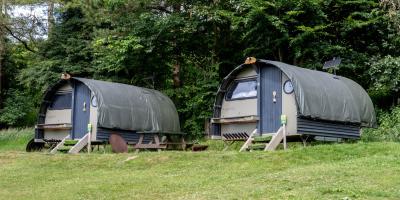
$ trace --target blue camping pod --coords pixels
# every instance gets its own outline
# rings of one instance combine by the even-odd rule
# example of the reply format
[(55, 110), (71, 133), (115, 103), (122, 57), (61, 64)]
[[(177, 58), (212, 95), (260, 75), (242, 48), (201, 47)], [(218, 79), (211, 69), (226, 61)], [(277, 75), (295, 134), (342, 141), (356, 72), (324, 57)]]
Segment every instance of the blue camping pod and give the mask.
[(89, 79), (72, 77), (74, 78), (63, 79), (48, 89), (44, 96), (39, 112), (38, 121), (36, 125), (34, 141), (36, 144), (41, 143), (51, 143), (58, 144), (65, 139), (79, 141), (88, 136), (93, 143), (103, 143), (108, 142), (111, 134), (115, 133), (122, 137), (127, 143), (137, 143), (141, 135), (145, 135), (141, 142), (149, 142), (153, 134), (167, 134), (180, 133), (180, 127), (178, 114), (174, 105), (170, 98), (158, 91), (150, 89), (123, 84)]
[(375, 111), (371, 100), (366, 91), (357, 83), (347, 78), (319, 71), (307, 69), (275, 61), (256, 59), (252, 62), (240, 65), (227, 75), (222, 81), (217, 93), (210, 128), (211, 138), (232, 140), (248, 137), (255, 129), (258, 135), (274, 135), (284, 123), (286, 128), (286, 135), (307, 136), (330, 138), (360, 138), (360, 127), (376, 127)]

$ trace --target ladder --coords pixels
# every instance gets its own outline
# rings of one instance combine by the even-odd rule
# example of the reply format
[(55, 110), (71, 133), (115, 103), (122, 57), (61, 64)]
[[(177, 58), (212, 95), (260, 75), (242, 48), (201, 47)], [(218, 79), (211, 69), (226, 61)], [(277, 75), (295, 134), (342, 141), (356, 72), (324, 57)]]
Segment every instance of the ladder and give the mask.
[(87, 134), (78, 140), (73, 140), (69, 139), (70, 137), (70, 135), (68, 135), (55, 146), (50, 152), (52, 154), (56, 154), (54, 153), (60, 152), (74, 154), (79, 153), (84, 147), (88, 145), (89, 141), (89, 135), (91, 134)]
[(276, 133), (270, 135), (264, 136), (255, 136), (256, 132), (257, 134), (257, 129), (255, 129), (240, 149), (239, 152), (241, 152), (247, 150), (251, 151), (254, 150), (274, 151), (283, 140), (284, 149), (286, 150), (287, 147), (286, 142), (286, 128), (285, 124), (280, 127)]

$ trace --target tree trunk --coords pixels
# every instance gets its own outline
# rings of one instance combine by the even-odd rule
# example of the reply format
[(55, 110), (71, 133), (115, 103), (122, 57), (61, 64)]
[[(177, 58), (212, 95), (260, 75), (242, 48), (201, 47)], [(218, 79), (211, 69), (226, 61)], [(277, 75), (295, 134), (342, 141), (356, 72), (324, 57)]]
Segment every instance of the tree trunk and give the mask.
[[(3, 81), (4, 62), (6, 50), (6, 30), (5, 32), (4, 28), (0, 28), (0, 109), (3, 108)], [(6, 24), (6, 0), (2, 0), (2, 2), (0, 6), (0, 24)]]
[(54, 1), (52, 0), (50, 0), (47, 2), (48, 6), (47, 14), (48, 28), (47, 33), (49, 34), (52, 30), (54, 26)]
[[(179, 48), (177, 42), (178, 39), (176, 35), (179, 30), (175, 30), (174, 32), (176, 33), (173, 40), (174, 40), (174, 55), (173, 74), (173, 84), (176, 88), (181, 86), (180, 73), (181, 69), (180, 62), (180, 53)], [(173, 5), (173, 12), (177, 14), (180, 13), (181, 5), (182, 4), (177, 3)]]
[(278, 51), (279, 61), (282, 62), (283, 62), (283, 54), (281, 46), (280, 48), (279, 46)]
[(176, 61), (176, 62), (173, 66), (173, 81), (174, 87), (180, 87), (181, 83), (180, 76), (180, 65), (178, 61)]

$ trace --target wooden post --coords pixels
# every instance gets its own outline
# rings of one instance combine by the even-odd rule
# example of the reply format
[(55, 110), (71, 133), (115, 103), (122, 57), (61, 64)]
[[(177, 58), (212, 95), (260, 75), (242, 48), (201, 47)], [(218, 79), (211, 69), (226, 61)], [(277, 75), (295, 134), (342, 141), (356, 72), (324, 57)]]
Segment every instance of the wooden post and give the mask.
[(285, 115), (281, 115), (281, 123), (283, 130), (283, 142), (284, 150), (288, 149), (287, 148), (286, 133), (286, 132), (287, 116)]
[(284, 150), (288, 149), (287, 148), (286, 133), (286, 124), (283, 124), (283, 140)]
[(88, 126), (88, 143), (87, 148), (88, 154), (90, 154), (91, 148), (91, 138), (92, 124), (89, 123)]
[(87, 148), (88, 154), (90, 154), (91, 148), (91, 134), (92, 133), (88, 132), (88, 143)]

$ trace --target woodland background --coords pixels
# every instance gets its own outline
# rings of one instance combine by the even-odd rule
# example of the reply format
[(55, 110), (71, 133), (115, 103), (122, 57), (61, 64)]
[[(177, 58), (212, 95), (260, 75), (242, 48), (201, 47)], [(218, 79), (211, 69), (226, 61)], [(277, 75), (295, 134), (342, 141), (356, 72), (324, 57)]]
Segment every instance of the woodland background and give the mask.
[[(398, 1), (392, 0), (373, 1), (369, 0), (276, 0), (272, 1), (252, 0), (191, 0), (137, 0), (133, 1), (115, 0), (73, 0), (69, 1), (53, 0), (42, 1), (34, 0), (1, 0), (0, 31), (0, 128), (32, 126), (35, 122), (38, 107), (45, 89), (58, 80), (62, 72), (67, 72), (75, 76), (125, 83), (160, 90), (169, 96), (177, 106), (183, 131), (199, 137), (204, 131), (204, 121), (211, 116), (214, 99), (219, 83), (233, 68), (242, 63), (248, 56), (285, 62), (307, 68), (322, 70), (323, 63), (333, 57), (342, 57), (342, 63), (337, 73), (350, 78), (361, 84), (368, 92), (373, 100), (378, 112), (380, 128), (375, 130), (366, 130), (368, 139), (400, 140), (400, 31), (400, 6)], [(40, 15), (26, 12), (40, 7), (45, 12)], [(24, 15), (12, 14), (17, 9), (25, 11)]]

